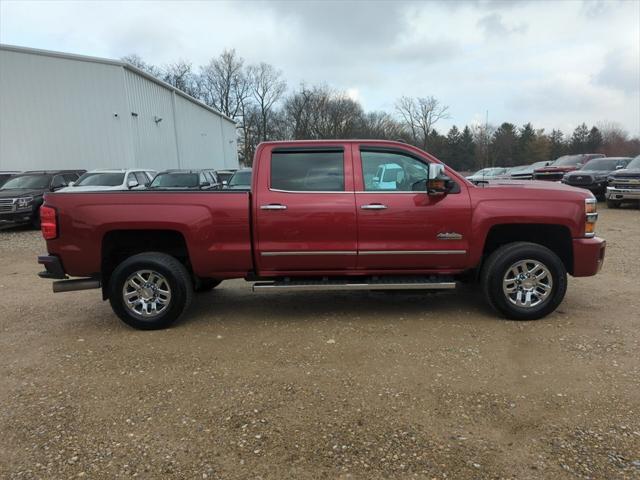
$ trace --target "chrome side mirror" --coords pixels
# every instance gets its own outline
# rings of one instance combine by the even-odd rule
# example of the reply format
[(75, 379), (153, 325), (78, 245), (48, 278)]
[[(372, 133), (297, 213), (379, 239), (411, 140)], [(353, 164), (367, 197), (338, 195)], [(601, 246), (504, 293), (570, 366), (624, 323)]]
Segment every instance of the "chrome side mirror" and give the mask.
[(447, 178), (445, 174), (445, 169), (444, 165), (437, 163), (429, 163), (427, 186), (427, 191), (428, 195), (434, 195), (434, 196), (446, 194), (448, 190), (447, 187)]

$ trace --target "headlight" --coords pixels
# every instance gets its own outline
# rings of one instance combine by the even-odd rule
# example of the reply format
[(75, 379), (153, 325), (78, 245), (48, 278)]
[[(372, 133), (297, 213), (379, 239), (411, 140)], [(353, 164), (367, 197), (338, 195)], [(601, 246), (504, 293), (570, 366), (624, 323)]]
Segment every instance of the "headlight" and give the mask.
[(23, 210), (30, 209), (32, 205), (33, 201), (33, 197), (22, 197), (17, 199), (16, 206), (17, 210)]
[(585, 237), (591, 238), (595, 236), (595, 228), (598, 217), (597, 208), (597, 200), (594, 198), (586, 198), (585, 201)]

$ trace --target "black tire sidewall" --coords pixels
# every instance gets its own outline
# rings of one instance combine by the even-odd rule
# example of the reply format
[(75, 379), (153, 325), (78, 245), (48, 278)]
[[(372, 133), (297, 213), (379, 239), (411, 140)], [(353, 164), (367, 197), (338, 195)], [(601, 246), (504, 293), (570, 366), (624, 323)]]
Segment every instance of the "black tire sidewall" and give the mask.
[[(151, 254), (135, 255), (125, 260), (114, 270), (109, 283), (109, 300), (113, 310), (123, 322), (134, 328), (144, 330), (152, 330), (166, 328), (176, 321), (188, 305), (190, 298), (190, 291), (191, 287), (186, 269), (175, 259), (165, 254)], [(156, 271), (165, 277), (171, 289), (171, 299), (168, 308), (157, 317), (150, 319), (143, 319), (131, 313), (124, 303), (122, 296), (122, 291), (124, 284), (130, 275), (138, 270), (148, 270)]]
[[(525, 243), (521, 243), (501, 248), (495, 252), (485, 276), (485, 292), (492, 306), (507, 318), (514, 320), (533, 320), (541, 318), (554, 311), (564, 298), (567, 286), (567, 276), (565, 266), (557, 255), (545, 247), (540, 245)], [(509, 302), (504, 293), (502, 284), (505, 273), (515, 262), (527, 259), (537, 260), (545, 265), (549, 270), (552, 276), (553, 284), (551, 297), (539, 306), (528, 308), (519, 307)]]

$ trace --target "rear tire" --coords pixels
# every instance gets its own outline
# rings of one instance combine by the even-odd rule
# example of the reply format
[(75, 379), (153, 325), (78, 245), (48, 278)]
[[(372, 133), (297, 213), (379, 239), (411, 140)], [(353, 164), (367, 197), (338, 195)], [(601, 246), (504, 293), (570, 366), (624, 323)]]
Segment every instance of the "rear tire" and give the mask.
[(620, 207), (621, 202), (616, 200), (607, 199), (606, 201), (607, 207), (612, 209), (616, 209)]
[(177, 320), (191, 303), (193, 288), (189, 273), (183, 264), (173, 257), (163, 253), (149, 252), (131, 256), (118, 265), (112, 275), (108, 286), (109, 300), (113, 310), (120, 319), (128, 325), (134, 328), (144, 330), (153, 330), (167, 328)]
[(221, 280), (219, 280), (208, 278), (203, 278), (197, 280), (195, 288), (195, 293), (204, 293), (212, 290), (221, 284)]
[(481, 280), (485, 296), (492, 307), (505, 317), (512, 320), (534, 320), (542, 318), (555, 310), (564, 298), (567, 286), (567, 274), (564, 264), (556, 254), (542, 245), (525, 242), (515, 242), (500, 247), (489, 256), (482, 269)]

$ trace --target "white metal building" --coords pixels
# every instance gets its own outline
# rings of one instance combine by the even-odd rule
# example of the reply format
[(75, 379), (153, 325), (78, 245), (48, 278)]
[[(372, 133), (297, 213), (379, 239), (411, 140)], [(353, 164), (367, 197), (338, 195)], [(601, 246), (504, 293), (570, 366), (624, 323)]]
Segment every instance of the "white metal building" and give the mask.
[(119, 61), (4, 45), (0, 45), (0, 170), (127, 168), (140, 167), (158, 170), (173, 168), (238, 168), (236, 129), (233, 120), (167, 84), (128, 64)]

